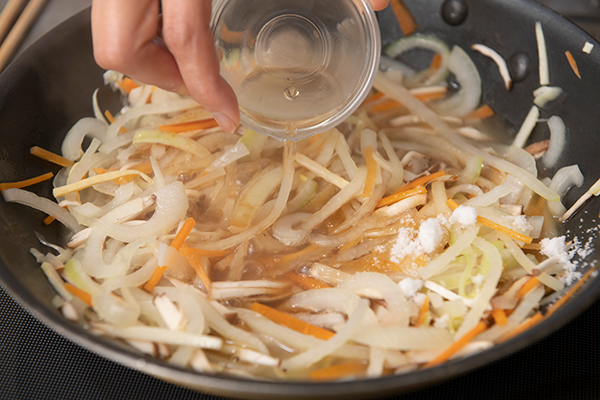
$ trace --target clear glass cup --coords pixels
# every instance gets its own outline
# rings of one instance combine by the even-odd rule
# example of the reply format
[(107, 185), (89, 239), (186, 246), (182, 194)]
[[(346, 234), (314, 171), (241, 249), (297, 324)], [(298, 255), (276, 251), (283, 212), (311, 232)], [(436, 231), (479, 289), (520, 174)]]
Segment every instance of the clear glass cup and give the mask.
[(379, 28), (375, 14), (367, 0), (214, 0), (211, 24), (220, 61), (221, 74), (233, 88), (238, 98), (242, 124), (254, 130), (280, 139), (296, 141), (327, 130), (340, 123), (360, 105), (370, 89), (377, 71), (381, 46)]

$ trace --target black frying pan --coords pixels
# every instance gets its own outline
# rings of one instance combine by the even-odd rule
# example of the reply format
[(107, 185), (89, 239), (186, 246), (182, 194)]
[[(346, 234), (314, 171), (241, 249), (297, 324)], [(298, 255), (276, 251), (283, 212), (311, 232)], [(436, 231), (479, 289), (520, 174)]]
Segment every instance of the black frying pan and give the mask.
[[(484, 100), (515, 129), (520, 125), (531, 105), (532, 91), (539, 86), (534, 21), (542, 21), (549, 52), (552, 84), (563, 87), (565, 94), (543, 112), (542, 118), (557, 113), (564, 119), (569, 131), (566, 149), (556, 167), (578, 163), (589, 185), (600, 177), (594, 152), (600, 150), (600, 143), (594, 127), (600, 126), (600, 105), (596, 95), (600, 92), (600, 75), (596, 73), (600, 66), (600, 44), (563, 18), (532, 1), (520, 0), (467, 0), (468, 14), (459, 25), (449, 25), (441, 16), (442, 0), (405, 0), (419, 24), (421, 32), (434, 33), (451, 44), (457, 44), (467, 50), (472, 43), (483, 43), (495, 49), (508, 59), (519, 52), (530, 59), (528, 74), (507, 93), (494, 66), (487, 58), (472, 56), (484, 81)], [(475, 357), (454, 361), (432, 369), (372, 380), (316, 384), (292, 383), (268, 383), (204, 375), (168, 366), (164, 363), (138, 354), (114, 341), (93, 337), (80, 327), (67, 322), (49, 303), (55, 293), (27, 250), (31, 247), (42, 248), (33, 232), (41, 232), (49, 241), (60, 242), (64, 234), (57, 223), (45, 228), (40, 223), (44, 216), (22, 206), (0, 202), (0, 234), (5, 238), (0, 243), (0, 283), (22, 304), (39, 319), (63, 336), (88, 349), (118, 363), (181, 385), (216, 394), (249, 398), (320, 398), (329, 397), (352, 398), (405, 392), (441, 382), (490, 363), (527, 346), (550, 334), (591, 305), (600, 293), (600, 282), (593, 278), (579, 294), (551, 317), (523, 334)], [(58, 152), (63, 136), (77, 119), (91, 114), (91, 94), (95, 88), (102, 85), (101, 72), (92, 59), (88, 9), (64, 23), (30, 48), (0, 76), (0, 126), (3, 132), (0, 148), (0, 181), (20, 180), (46, 172), (51, 166), (28, 155), (29, 148), (36, 145)], [(568, 224), (566, 228), (576, 235), (594, 226), (600, 203), (594, 200)], [(385, 41), (400, 34), (389, 13), (381, 13)], [(569, 50), (576, 56), (583, 80), (576, 79), (564, 57), (564, 50)], [(589, 56), (579, 52), (586, 40), (594, 44), (597, 48)], [(584, 192), (584, 187), (567, 194), (566, 203), (571, 204)], [(49, 195), (51, 188), (48, 182), (33, 188), (38, 194)], [(533, 140), (546, 138), (548, 131), (536, 129)]]

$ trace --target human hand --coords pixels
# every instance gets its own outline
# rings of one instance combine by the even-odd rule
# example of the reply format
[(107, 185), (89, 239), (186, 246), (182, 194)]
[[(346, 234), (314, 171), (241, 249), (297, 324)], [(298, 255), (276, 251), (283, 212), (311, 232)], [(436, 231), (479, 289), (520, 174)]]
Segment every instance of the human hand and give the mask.
[[(238, 103), (234, 91), (219, 74), (219, 64), (210, 27), (211, 7), (211, 0), (162, 0), (162, 14), (159, 15), (159, 2), (155, 0), (94, 0), (92, 7), (92, 29), (95, 60), (102, 68), (116, 70), (147, 84), (151, 84), (167, 90), (189, 95), (213, 114), (214, 118), (225, 131), (232, 133), (240, 123)], [(390, 0), (369, 0), (376, 11), (386, 7)]]

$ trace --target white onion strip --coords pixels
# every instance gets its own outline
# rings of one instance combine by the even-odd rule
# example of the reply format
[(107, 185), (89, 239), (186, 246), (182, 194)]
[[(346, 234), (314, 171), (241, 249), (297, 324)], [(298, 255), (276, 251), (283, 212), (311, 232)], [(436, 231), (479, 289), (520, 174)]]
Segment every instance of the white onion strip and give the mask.
[(482, 44), (474, 44), (470, 47), (474, 50), (479, 52), (483, 55), (492, 59), (497, 65), (500, 73), (504, 81), (506, 90), (510, 90), (512, 86), (512, 79), (508, 68), (506, 62), (502, 56), (494, 50)]
[(102, 325), (100, 329), (113, 336), (124, 339), (145, 340), (173, 345), (182, 345), (216, 350), (220, 350), (223, 344), (223, 340), (214, 336), (202, 335), (188, 332), (178, 331), (173, 331), (168, 329), (145, 326), (136, 326), (124, 328), (119, 328), (108, 325)]
[(22, 204), (41, 211), (56, 218), (60, 222), (73, 232), (77, 232), (83, 229), (83, 228), (73, 216), (66, 210), (61, 207), (56, 203), (46, 198), (41, 197), (31, 192), (20, 189), (13, 188), (2, 191), (2, 194), (6, 202), (12, 202)]
[(565, 146), (566, 136), (566, 128), (562, 119), (557, 116), (552, 116), (548, 121), (548, 125), (550, 129), (550, 144), (547, 151), (542, 158), (542, 162), (545, 167), (548, 168), (554, 167), (561, 155)]
[(539, 108), (534, 105), (530, 110), (523, 123), (513, 142), (513, 146), (523, 148), (528, 139), (532, 132), (536, 124), (539, 117)]

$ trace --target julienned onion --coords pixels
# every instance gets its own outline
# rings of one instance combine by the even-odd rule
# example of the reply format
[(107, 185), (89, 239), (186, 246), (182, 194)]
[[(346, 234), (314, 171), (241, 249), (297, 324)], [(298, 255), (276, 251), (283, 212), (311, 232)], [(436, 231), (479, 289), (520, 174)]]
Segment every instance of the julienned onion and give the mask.
[[(539, 244), (534, 242), (556, 229), (550, 215), (562, 212), (561, 198), (570, 186), (583, 184), (583, 176), (575, 165), (558, 171), (548, 186), (539, 180), (536, 159), (523, 148), (488, 142), (488, 122), (472, 111), (480, 107), (481, 87), (478, 69), (461, 47), (450, 47), (433, 37), (412, 37), (395, 44), (398, 54), (420, 47), (440, 54), (431, 67), (405, 79), (418, 85), (441, 85), (409, 91), (382, 72), (375, 78), (375, 91), (354, 115), (337, 128), (294, 144), (285, 144), (252, 131), (230, 135), (209, 124), (186, 124), (209, 119), (209, 112), (190, 99), (142, 85), (130, 91), (125, 106), (108, 127), (94, 99), (95, 118), (78, 123), (65, 140), (64, 153), (78, 162), (56, 174), (54, 193), (60, 204), (16, 188), (2, 192), (7, 201), (24, 203), (55, 216), (74, 233), (58, 256), (32, 251), (58, 293), (70, 319), (80, 315), (94, 332), (116, 338), (161, 358), (177, 366), (187, 366), (201, 372), (251, 376), (261, 379), (312, 379), (331, 367), (339, 375), (351, 362), (359, 376), (372, 377), (420, 368), (438, 357), (463, 357), (485, 349), (515, 330), (537, 307), (546, 290), (559, 291), (579, 274), (564, 256), (554, 254), (538, 270)], [(512, 312), (504, 326), (493, 326), (468, 345), (464, 337), (490, 321), (491, 306)], [(556, 118), (549, 120), (553, 133), (545, 163), (559, 160), (565, 131), (555, 129)], [(538, 119), (536, 114), (524, 126), (516, 144), (524, 145)], [(124, 76), (109, 72), (104, 76), (114, 90), (123, 86)], [(451, 71), (461, 88), (446, 93), (444, 79)], [(446, 98), (424, 102), (418, 98), (431, 91)], [(85, 135), (94, 137), (82, 156), (81, 141)], [(532, 281), (533, 291), (522, 296), (525, 281)], [(433, 108), (450, 115), (441, 117)], [(127, 78), (128, 87), (138, 86)]]

